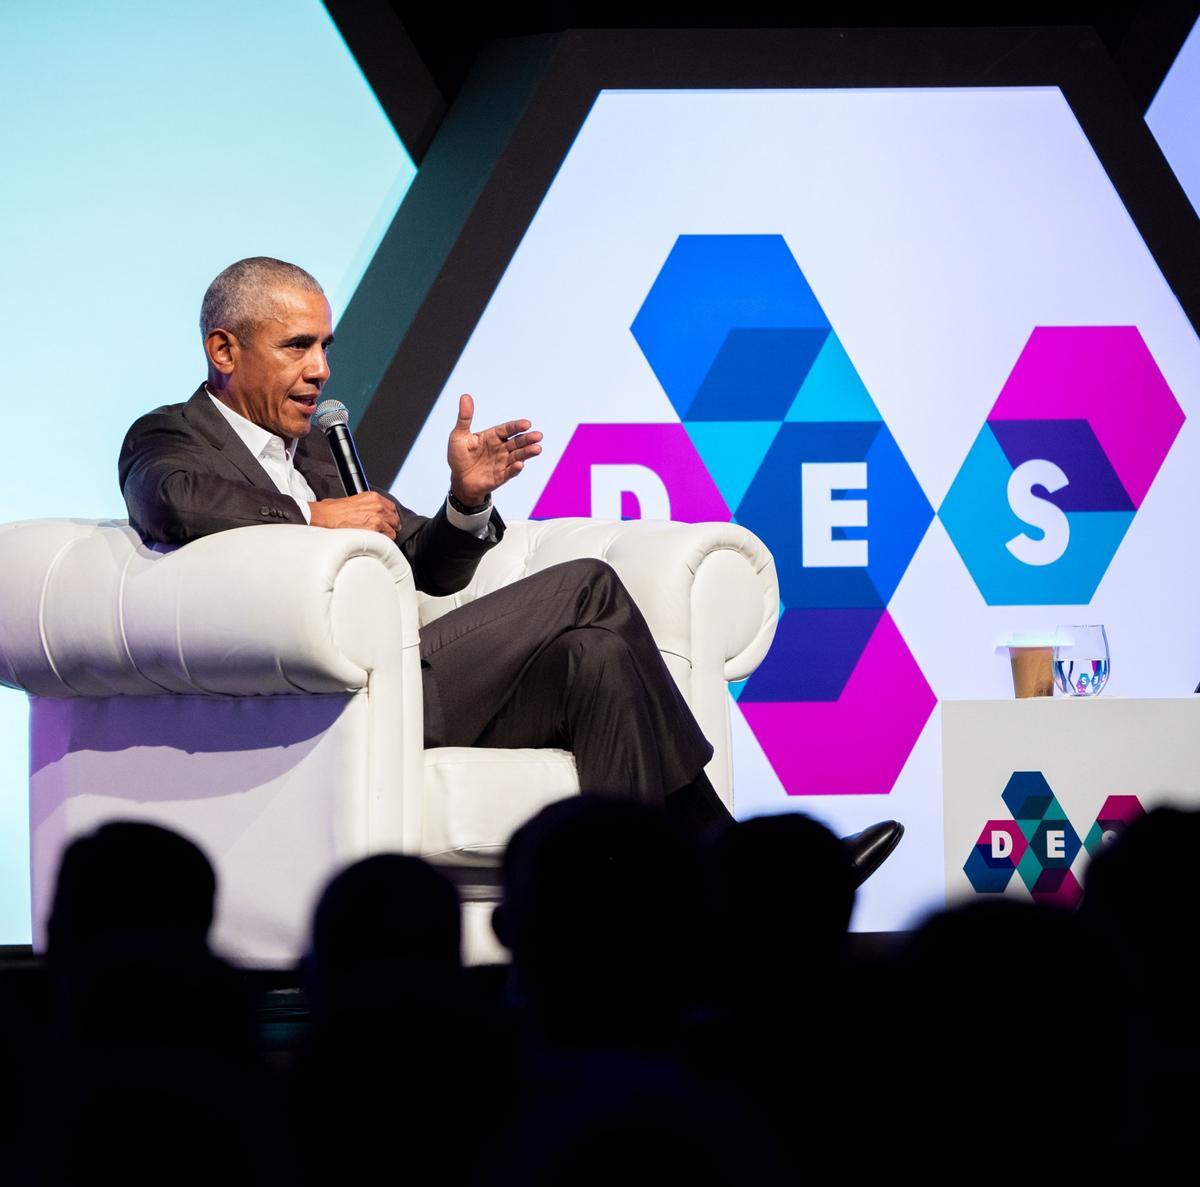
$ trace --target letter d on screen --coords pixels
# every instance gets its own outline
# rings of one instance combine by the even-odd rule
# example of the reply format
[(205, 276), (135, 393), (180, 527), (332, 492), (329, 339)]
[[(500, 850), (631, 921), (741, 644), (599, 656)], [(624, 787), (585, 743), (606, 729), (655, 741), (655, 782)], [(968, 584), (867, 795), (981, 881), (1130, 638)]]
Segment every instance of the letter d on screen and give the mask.
[(668, 490), (660, 476), (647, 466), (636, 464), (610, 464), (594, 463), (590, 468), (590, 515), (596, 518), (618, 520), (622, 518), (623, 495), (629, 494), (635, 498), (640, 509), (640, 519), (668, 520), (672, 517)]

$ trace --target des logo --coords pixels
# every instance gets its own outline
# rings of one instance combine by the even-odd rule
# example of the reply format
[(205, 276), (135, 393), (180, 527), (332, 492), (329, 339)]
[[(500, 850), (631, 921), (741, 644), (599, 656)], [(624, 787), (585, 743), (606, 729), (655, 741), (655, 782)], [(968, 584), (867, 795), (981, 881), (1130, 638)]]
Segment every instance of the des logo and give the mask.
[(1121, 327), (1040, 327), (1034, 330), (939, 510), (941, 520), (986, 602), (992, 605), (1037, 604), (1089, 603), (1184, 422), (1185, 416), (1135, 326)]
[(937, 702), (886, 607), (933, 519), (933, 509), (786, 242), (781, 235), (682, 235), (674, 243), (629, 330), (680, 420), (676, 424), (579, 425), (534, 509), (534, 517), (589, 515), (604, 518), (668, 518), (689, 521), (734, 519), (763, 539), (776, 560), (783, 609), (776, 639), (764, 663), (735, 694), (741, 712), (789, 794), (888, 794)]
[(1012, 774), (1001, 797), (1012, 818), (987, 821), (962, 870), (976, 893), (1003, 893), (1016, 875), (1034, 900), (1072, 908), (1078, 903), (1083, 890), (1071, 868), (1082, 848), (1092, 857), (1145, 811), (1136, 795), (1110, 795), (1105, 800), (1083, 842), (1040, 771), (1017, 771)]

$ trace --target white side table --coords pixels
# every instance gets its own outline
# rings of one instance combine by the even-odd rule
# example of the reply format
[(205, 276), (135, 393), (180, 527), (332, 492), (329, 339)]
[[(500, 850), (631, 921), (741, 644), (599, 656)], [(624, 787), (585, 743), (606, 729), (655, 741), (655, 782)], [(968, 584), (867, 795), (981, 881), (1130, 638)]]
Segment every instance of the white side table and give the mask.
[(1075, 698), (1058, 697), (999, 701), (943, 701), (944, 815), (944, 853), (947, 901), (951, 905), (982, 893), (1001, 893), (1072, 905), (1078, 900), (1087, 857), (1138, 814), (1164, 802), (1200, 808), (1200, 697), (1163, 699)]

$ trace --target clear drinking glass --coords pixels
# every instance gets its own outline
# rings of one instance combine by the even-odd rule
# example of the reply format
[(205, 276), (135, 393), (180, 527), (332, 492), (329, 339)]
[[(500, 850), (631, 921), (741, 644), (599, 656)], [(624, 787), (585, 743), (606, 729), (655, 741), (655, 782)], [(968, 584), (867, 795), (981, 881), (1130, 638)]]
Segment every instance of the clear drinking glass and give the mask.
[(1109, 646), (1103, 625), (1058, 626), (1054, 654), (1054, 675), (1056, 684), (1064, 694), (1080, 697), (1091, 697), (1099, 694), (1107, 682), (1110, 671)]

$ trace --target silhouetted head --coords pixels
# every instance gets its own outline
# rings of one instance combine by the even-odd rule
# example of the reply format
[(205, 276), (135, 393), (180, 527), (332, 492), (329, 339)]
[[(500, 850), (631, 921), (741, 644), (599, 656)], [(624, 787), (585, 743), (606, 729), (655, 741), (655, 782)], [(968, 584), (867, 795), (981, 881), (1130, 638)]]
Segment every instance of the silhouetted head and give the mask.
[(583, 795), (549, 805), (518, 830), (508, 843), (503, 866), (504, 899), (494, 918), (498, 937), (512, 952), (520, 986), (540, 1005), (570, 1009), (581, 1017), (593, 1004), (612, 1014), (636, 1005), (652, 1012), (675, 997), (688, 974), (698, 881), (690, 853), (669, 829), (662, 816), (636, 804)]
[(841, 958), (855, 898), (851, 862), (845, 844), (823, 825), (805, 815), (790, 813), (747, 820), (723, 831), (707, 852), (709, 892), (723, 964), (733, 973), (750, 979), (775, 965), (802, 960), (819, 971)]
[(333, 878), (321, 896), (314, 915), (311, 956), (318, 974), (326, 979), (367, 966), (398, 964), (456, 971), (461, 965), (461, 925), (458, 892), (450, 881), (421, 858), (396, 854), (378, 854), (353, 864)]
[(1193, 868), (1200, 850), (1200, 812), (1160, 806), (1132, 823), (1091, 861), (1086, 872), (1082, 913), (1118, 947), (1138, 977), (1159, 1023), (1186, 1029), (1191, 1043), (1200, 1042), (1200, 1020), (1194, 1020), (1194, 958), (1189, 940), (1200, 906), (1200, 891)]
[(211, 863), (196, 845), (174, 831), (148, 823), (120, 821), (104, 824), (92, 833), (75, 839), (64, 852), (59, 869), (52, 911), (47, 927), (48, 955), (56, 963), (69, 962), (107, 941), (183, 949), (204, 949), (213, 918), (216, 881)]
[[(1081, 1166), (1093, 1174), (1110, 1148), (1103, 1142), (1086, 1149), (1066, 1138), (1105, 1118), (1105, 1138), (1116, 1146), (1126, 1117), (1125, 1085), (1130, 1049), (1129, 995), (1125, 979), (1108, 946), (1074, 911), (996, 896), (935, 915), (911, 937), (899, 994), (885, 1003), (894, 1020), (893, 1091), (911, 1130), (931, 1116), (938, 1117), (940, 1138), (933, 1152), (936, 1168), (957, 1171), (995, 1144), (998, 1119), (1036, 1117), (1022, 1132), (1022, 1156), (1028, 1164), (1052, 1168)], [(910, 1093), (919, 1066), (921, 1091)]]

